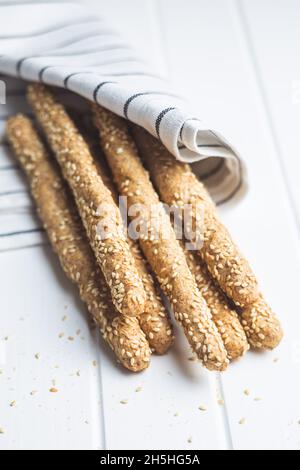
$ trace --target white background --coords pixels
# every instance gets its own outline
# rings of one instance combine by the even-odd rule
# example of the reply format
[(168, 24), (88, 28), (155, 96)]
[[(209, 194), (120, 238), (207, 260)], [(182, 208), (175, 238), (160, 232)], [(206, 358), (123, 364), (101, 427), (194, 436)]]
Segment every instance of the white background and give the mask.
[[(212, 449), (300, 449), (300, 314), (299, 309), (300, 145), (299, 141), (300, 117), (300, 3), (296, 0), (116, 0), (85, 0), (91, 9), (103, 16), (130, 41), (153, 66), (172, 80), (179, 91), (191, 101), (199, 116), (212, 123), (238, 148), (247, 163), (249, 192), (237, 205), (222, 208), (222, 217), (252, 264), (267, 298), (283, 321), (285, 339), (276, 351), (264, 354), (250, 353), (221, 376), (207, 372), (198, 364), (187, 361), (190, 354), (179, 331), (176, 347), (165, 357), (152, 359), (150, 370), (136, 376), (120, 369), (89, 326), (82, 306), (72, 286), (66, 281), (57, 261), (47, 245), (21, 249), (7, 249), (4, 237), (0, 238), (0, 371), (0, 439), (0, 449)], [(23, 206), (27, 199), (23, 177), (12, 166), (6, 146), (0, 146), (0, 192), (20, 189), (20, 194), (0, 196), (0, 215), (1, 233), (13, 231), (17, 220), (29, 228), (37, 227), (40, 222), (22, 210), (11, 215), (4, 211), (11, 203)], [(30, 234), (32, 243), (39, 242), (41, 235)], [(54, 385), (59, 393), (48, 392)], [(208, 410), (200, 412), (199, 405), (204, 405)], [(221, 397), (226, 403), (222, 406), (217, 403)], [(119, 402), (128, 398), (127, 406)], [(247, 387), (249, 396), (242, 393)], [(246, 423), (238, 424), (243, 417)]]

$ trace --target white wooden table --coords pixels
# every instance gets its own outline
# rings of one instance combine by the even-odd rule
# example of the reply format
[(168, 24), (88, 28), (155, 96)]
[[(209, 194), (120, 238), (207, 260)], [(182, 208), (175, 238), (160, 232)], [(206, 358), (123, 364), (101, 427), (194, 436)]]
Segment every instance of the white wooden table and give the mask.
[[(284, 341), (276, 351), (263, 354), (250, 353), (221, 376), (207, 372), (198, 364), (188, 361), (190, 354), (180, 332), (175, 349), (163, 358), (153, 358), (150, 369), (139, 375), (128, 374), (115, 365), (110, 353), (89, 327), (83, 307), (70, 283), (66, 281), (57, 261), (48, 246), (36, 246), (14, 250), (14, 237), (22, 236), (34, 245), (42, 240), (37, 219), (22, 209), (12, 214), (6, 210), (12, 202), (21, 207), (29, 203), (23, 178), (15, 168), (5, 146), (0, 147), (0, 273), (1, 290), (0, 305), (0, 424), (0, 449), (300, 449), (300, 325), (299, 298), (300, 263), (299, 254), (300, 196), (299, 174), (300, 170), (300, 65), (299, 52), (300, 30), (300, 3), (296, 0), (130, 0), (87, 1), (90, 7), (105, 17), (128, 38), (153, 65), (172, 80), (179, 91), (193, 103), (200, 117), (212, 122), (241, 152), (248, 165), (249, 191), (239, 204), (222, 208), (223, 218), (254, 267), (266, 296), (282, 320), (285, 331)], [(20, 223), (31, 232), (21, 235), (10, 235)], [(59, 393), (49, 393), (50, 387), (56, 387)], [(200, 411), (198, 405), (204, 405), (208, 410)], [(0, 116), (0, 135), (4, 127)], [(250, 392), (249, 397), (243, 393), (246, 387)], [(217, 404), (220, 398), (224, 398), (224, 405)], [(119, 402), (128, 398), (127, 406)], [(8, 236), (11, 248), (7, 249)]]

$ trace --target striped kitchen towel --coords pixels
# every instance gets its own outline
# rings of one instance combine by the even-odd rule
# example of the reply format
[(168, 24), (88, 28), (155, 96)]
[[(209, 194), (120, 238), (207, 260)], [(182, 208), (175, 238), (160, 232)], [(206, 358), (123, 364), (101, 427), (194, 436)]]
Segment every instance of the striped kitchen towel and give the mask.
[(106, 107), (121, 116), (142, 126), (163, 143), (178, 160), (193, 163), (193, 168), (206, 184), (216, 202), (220, 204), (230, 199), (239, 192), (243, 185), (243, 165), (235, 149), (215, 130), (206, 125), (202, 120), (188, 112), (186, 103), (181, 97), (170, 91), (170, 85), (164, 78), (153, 72), (152, 68), (143, 60), (139, 58), (133, 49), (101, 19), (97, 18), (85, 5), (78, 2), (66, 0), (12, 0), (8, 1), (0, 0), (0, 73), (29, 81), (37, 81), (64, 88)]

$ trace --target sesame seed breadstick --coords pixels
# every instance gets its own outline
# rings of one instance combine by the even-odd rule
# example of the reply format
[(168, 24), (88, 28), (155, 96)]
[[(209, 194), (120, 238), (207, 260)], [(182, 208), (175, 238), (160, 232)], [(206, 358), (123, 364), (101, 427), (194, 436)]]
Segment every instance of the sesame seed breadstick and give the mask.
[(35, 200), (39, 214), (47, 231), (52, 247), (59, 257), (62, 266), (66, 274), (78, 287), (81, 299), (85, 302), (94, 320), (99, 327), (103, 337), (124, 367), (135, 372), (145, 369), (149, 364), (151, 351), (143, 333), (140, 328), (137, 319), (133, 317), (126, 317), (119, 315), (112, 304), (111, 295), (102, 273), (98, 267), (92, 251), (87, 241), (85, 232), (70, 194), (66, 193), (59, 169), (55, 161), (49, 160), (46, 150), (28, 118), (18, 115), (7, 122), (7, 135), (16, 156), (28, 177), (32, 194)]
[[(101, 142), (120, 194), (128, 197), (128, 205), (129, 209), (135, 204), (142, 204), (141, 225), (147, 226), (147, 232), (140, 233), (139, 240), (143, 252), (156, 275), (160, 286), (171, 302), (175, 317), (182, 326), (189, 343), (199, 358), (208, 369), (215, 370), (224, 370), (228, 363), (227, 355), (221, 338), (211, 318), (211, 314), (197, 287), (196, 282), (187, 265), (184, 254), (176, 238), (169, 218), (165, 212), (151, 183), (147, 172), (139, 159), (135, 145), (129, 134), (126, 123), (121, 118), (106, 110), (97, 106), (93, 106), (95, 124), (100, 133)], [(161, 217), (161, 223), (155, 233), (151, 221), (151, 208), (156, 208), (155, 215)]]
[(163, 303), (157, 286), (148, 268), (147, 263), (140, 249), (139, 244), (128, 238), (128, 242), (134, 257), (138, 271), (143, 283), (146, 294), (146, 299), (144, 311), (138, 318), (141, 327), (145, 334), (152, 351), (158, 354), (165, 354), (172, 344), (174, 339), (173, 331), (173, 327), (170, 320)]
[[(133, 255), (140, 279), (142, 279), (143, 284), (146, 295), (146, 299), (144, 305), (144, 309), (138, 319), (141, 327), (145, 334), (152, 351), (158, 354), (165, 354), (170, 347), (174, 339), (173, 332), (173, 328), (154, 280), (148, 268), (147, 263), (141, 251), (137, 242), (129, 237), (127, 239), (131, 251)], [(109, 174), (109, 170), (103, 158), (99, 153), (100, 147), (90, 140), (89, 143), (92, 154), (95, 156), (95, 163), (98, 171), (104, 183), (110, 191), (116, 202), (118, 197), (116, 189)]]
[(202, 242), (202, 246), (199, 253), (205, 262), (211, 274), (226, 294), (233, 300), (235, 304), (244, 307), (249, 305), (257, 299), (259, 294), (256, 279), (247, 261), (241, 254), (226, 228), (220, 220), (213, 202), (204, 186), (196, 177), (188, 165), (177, 161), (160, 142), (143, 129), (137, 126), (133, 126), (133, 133), (142, 159), (150, 173), (152, 179), (159, 192), (162, 199), (166, 204), (182, 207), (185, 203), (192, 206), (192, 218), (196, 228), (196, 207), (200, 208), (203, 218), (203, 222), (200, 226)]
[[(28, 87), (27, 98), (35, 114), (60, 165), (63, 174), (73, 193), (76, 204), (98, 263), (111, 290), (113, 302), (118, 311), (125, 315), (132, 316), (138, 315), (142, 312), (145, 299), (145, 294), (142, 283), (138, 276), (133, 257), (129, 249), (123, 230), (123, 226), (120, 212), (113, 199), (98, 173), (87, 145), (63, 107), (42, 84), (33, 84)], [(107, 237), (103, 237), (99, 232), (99, 224), (104, 225)]]
[(185, 252), (188, 265), (196, 280), (197, 285), (207, 304), (212, 314), (213, 320), (217, 327), (227, 351), (228, 357), (231, 360), (237, 359), (245, 354), (249, 348), (247, 338), (236, 312), (229, 307), (228, 301), (223, 293), (213, 280), (205, 264), (201, 258), (196, 255), (195, 251), (190, 251), (185, 248), (185, 244), (181, 243)]
[[(188, 165), (178, 162), (160, 143), (141, 128), (134, 126), (133, 131), (137, 144), (142, 154), (142, 158), (148, 168), (153, 179), (165, 203), (177, 205), (184, 204), (200, 204), (204, 209), (204, 235), (203, 246), (199, 252), (200, 255), (205, 262), (211, 274), (217, 281), (221, 287), (237, 306), (247, 304), (241, 309), (244, 329), (252, 347), (263, 349), (269, 349), (275, 347), (280, 341), (283, 334), (279, 321), (270, 308), (260, 295), (258, 291), (257, 282), (251, 272), (246, 260), (239, 254), (226, 228), (219, 222), (214, 204), (204, 186), (196, 177)], [(258, 328), (261, 338), (256, 335)]]
[[(152, 351), (157, 354), (165, 354), (172, 344), (174, 339), (172, 324), (161, 298), (159, 290), (150, 270), (149, 266), (140, 249), (137, 241), (127, 237), (128, 244), (133, 255), (139, 276), (143, 283), (146, 296), (143, 312), (139, 316), (139, 322), (141, 327), (145, 334)], [(113, 183), (111, 174), (98, 141), (97, 132), (92, 132), (88, 125), (77, 119), (76, 123), (82, 135), (88, 144), (96, 166), (99, 173), (105, 185), (109, 189), (117, 205), (118, 203), (118, 195), (116, 187)]]
[(254, 349), (274, 349), (280, 342), (283, 336), (283, 332), (279, 321), (275, 314), (272, 311), (270, 307), (264, 299), (262, 295), (260, 295), (259, 299), (251, 305), (245, 309), (241, 309), (241, 321), (242, 323), (250, 344)]

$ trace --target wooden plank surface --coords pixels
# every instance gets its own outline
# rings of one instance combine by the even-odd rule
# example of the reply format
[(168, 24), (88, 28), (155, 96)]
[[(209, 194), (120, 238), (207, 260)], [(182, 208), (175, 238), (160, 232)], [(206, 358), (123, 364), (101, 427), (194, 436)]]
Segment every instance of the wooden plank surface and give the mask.
[[(156, 70), (170, 78), (177, 90), (188, 98), (195, 113), (218, 128), (239, 150), (247, 163), (248, 193), (240, 202), (222, 207), (222, 217), (254, 267), (266, 296), (283, 321), (286, 337), (278, 350), (264, 354), (251, 353), (222, 376), (204, 371), (199, 365), (188, 360), (190, 354), (180, 332), (177, 347), (164, 358), (153, 358), (151, 368), (138, 376), (126, 373), (113, 363), (110, 353), (89, 327), (84, 310), (73, 289), (65, 279), (49, 248), (44, 246), (0, 253), (1, 307), (0, 338), (0, 382), (1, 392), (0, 427), (5, 431), (0, 436), (0, 448), (210, 449), (300, 448), (299, 366), (300, 362), (300, 317), (297, 313), (297, 291), (300, 272), (298, 218), (300, 213), (298, 176), (299, 170), (297, 127), (299, 108), (296, 89), (300, 74), (296, 47), (299, 42), (299, 3), (295, 0), (209, 0), (189, 0), (183, 3), (178, 0), (86, 1), (90, 8), (102, 15), (132, 43)], [(23, 189), (24, 183), (15, 169), (1, 170), (12, 163), (4, 145), (0, 152), (0, 191)], [(16, 223), (16, 215), (3, 215), (1, 211), (10, 201), (0, 198), (1, 230)], [(38, 223), (29, 209), (23, 216), (22, 225), (37, 227)], [(221, 396), (225, 401), (224, 407), (217, 404)], [(55, 382), (58, 393), (49, 392)], [(13, 199), (14, 207), (25, 202)], [(204, 405), (208, 410), (200, 411), (198, 405)], [(249, 397), (243, 393), (246, 387), (250, 392)], [(127, 406), (119, 402), (128, 398)], [(15, 399), (17, 406), (9, 406)], [(246, 423), (238, 424), (243, 417)]]

